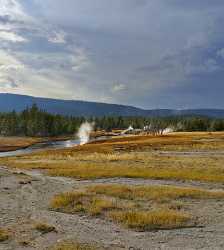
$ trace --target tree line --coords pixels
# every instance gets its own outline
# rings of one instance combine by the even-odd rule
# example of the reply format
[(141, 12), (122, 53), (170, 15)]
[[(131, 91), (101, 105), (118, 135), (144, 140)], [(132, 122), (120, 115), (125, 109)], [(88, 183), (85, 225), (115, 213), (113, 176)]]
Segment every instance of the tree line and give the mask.
[(7, 136), (23, 135), (26, 136), (55, 136), (75, 134), (82, 123), (86, 121), (94, 122), (95, 126), (95, 130), (100, 130), (111, 131), (114, 129), (125, 129), (131, 126), (136, 129), (141, 129), (154, 134), (162, 133), (168, 129), (175, 131), (224, 131), (224, 119), (217, 119), (205, 117), (187, 116), (189, 117), (181, 116), (160, 118), (140, 117), (123, 117), (119, 116), (107, 117), (73, 117), (47, 113), (46, 111), (40, 109), (34, 104), (31, 108), (27, 108), (23, 111), (18, 113), (14, 111), (7, 113), (0, 113), (0, 134)]
[(208, 131), (212, 132), (219, 131), (224, 131), (224, 119), (218, 119), (199, 116), (173, 116), (171, 117), (113, 117), (109, 117), (95, 118), (94, 120), (96, 125), (96, 129), (102, 129), (108, 131), (110, 131), (115, 128), (120, 129), (125, 129), (131, 126), (136, 129), (141, 129), (147, 132), (154, 134), (162, 134), (166, 131), (186, 132), (201, 131)]
[(43, 110), (40, 110), (35, 104), (30, 108), (26, 108), (24, 111), (17, 113), (13, 111), (9, 113), (0, 113), (0, 134), (10, 136), (20, 135), (29, 136), (55, 136), (72, 134), (78, 129), (80, 125), (86, 119), (77, 117), (67, 117), (59, 115), (56, 115), (48, 113)]

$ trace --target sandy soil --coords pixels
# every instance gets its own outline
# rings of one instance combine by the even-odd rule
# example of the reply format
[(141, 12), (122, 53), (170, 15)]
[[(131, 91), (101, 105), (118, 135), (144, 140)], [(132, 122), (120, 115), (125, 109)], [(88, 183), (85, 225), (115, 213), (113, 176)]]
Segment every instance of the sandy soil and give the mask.
[[(17, 172), (0, 166), (0, 227), (9, 229), (11, 234), (10, 240), (0, 244), (0, 250), (44, 249), (49, 246), (53, 245), (57, 242), (66, 239), (76, 239), (81, 242), (96, 243), (106, 249), (133, 249), (138, 250), (142, 249), (146, 250), (151, 249), (178, 249), (182, 250), (201, 249), (209, 249), (218, 250), (224, 249), (224, 200), (199, 200), (190, 202), (191, 212), (195, 212), (199, 222), (198, 227), (174, 230), (164, 230), (148, 232), (137, 232), (123, 228), (121, 226), (100, 218), (92, 218), (87, 216), (63, 214), (49, 210), (49, 201), (55, 194), (76, 189), (83, 185), (87, 185), (97, 183), (120, 183), (152, 185), (162, 185), (195, 186), (204, 188), (215, 189), (224, 189), (223, 184), (209, 184), (197, 182), (184, 182), (130, 179), (104, 179), (92, 181), (80, 181), (67, 178), (43, 176), (40, 172)], [(43, 222), (55, 226), (58, 231), (46, 234), (42, 234), (32, 227), (37, 222)]]

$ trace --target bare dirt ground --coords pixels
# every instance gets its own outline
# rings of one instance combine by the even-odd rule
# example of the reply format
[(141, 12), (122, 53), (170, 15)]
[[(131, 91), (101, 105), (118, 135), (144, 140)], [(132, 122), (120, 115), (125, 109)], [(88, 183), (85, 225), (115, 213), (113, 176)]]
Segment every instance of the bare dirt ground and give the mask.
[[(48, 177), (34, 171), (16, 171), (1, 167), (0, 172), (0, 227), (8, 229), (11, 235), (8, 241), (0, 243), (0, 250), (44, 249), (49, 246), (66, 239), (76, 239), (80, 242), (95, 243), (106, 249), (182, 249), (190, 250), (191, 249), (224, 249), (224, 200), (202, 200), (192, 201), (190, 205), (192, 210), (197, 214), (199, 222), (201, 217), (203, 218), (197, 227), (173, 230), (163, 230), (147, 232), (138, 232), (126, 229), (107, 220), (85, 216), (67, 214), (55, 212), (49, 209), (49, 201), (54, 195), (59, 193), (73, 190), (83, 185), (106, 183), (157, 185), (171, 185), (200, 187), (204, 188), (205, 186), (210, 189), (223, 189), (223, 184), (208, 184), (197, 182), (191, 182), (131, 179), (117, 178), (113, 179), (89, 180), (78, 181), (73, 179), (60, 177)], [(38, 222), (43, 222), (47, 224), (55, 226), (57, 232), (52, 232), (44, 234), (37, 231), (33, 225)], [(198, 207), (201, 208), (199, 214)]]

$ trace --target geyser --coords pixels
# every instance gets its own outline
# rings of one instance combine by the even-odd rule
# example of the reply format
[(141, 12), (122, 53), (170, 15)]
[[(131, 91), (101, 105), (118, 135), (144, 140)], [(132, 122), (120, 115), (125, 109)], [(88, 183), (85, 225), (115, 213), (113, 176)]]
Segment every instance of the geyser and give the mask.
[(81, 124), (81, 125), (77, 134), (78, 138), (79, 136), (80, 141), (80, 145), (83, 145), (89, 142), (91, 132), (92, 132), (94, 127), (94, 123), (84, 122), (86, 123)]

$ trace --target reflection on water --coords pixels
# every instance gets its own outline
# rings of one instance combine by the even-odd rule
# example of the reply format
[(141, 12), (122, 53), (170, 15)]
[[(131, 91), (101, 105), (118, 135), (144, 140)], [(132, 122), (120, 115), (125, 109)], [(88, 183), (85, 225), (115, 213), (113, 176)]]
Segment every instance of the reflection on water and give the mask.
[(31, 154), (29, 153), (40, 151), (44, 149), (59, 149), (72, 147), (80, 144), (80, 140), (78, 139), (74, 140), (58, 141), (52, 141), (48, 142), (40, 143), (35, 144), (25, 149), (21, 149), (13, 151), (7, 152), (0, 152), (0, 157), (15, 156), (27, 154)]

